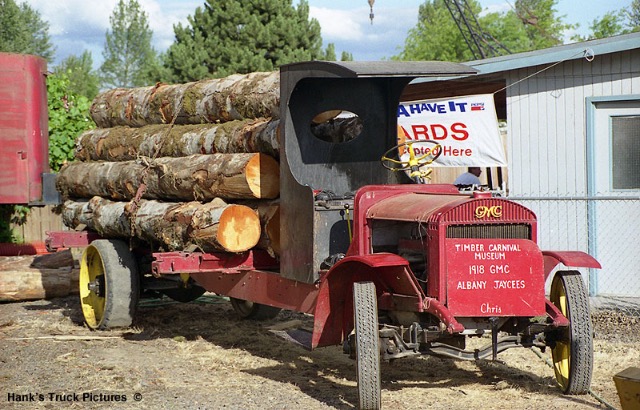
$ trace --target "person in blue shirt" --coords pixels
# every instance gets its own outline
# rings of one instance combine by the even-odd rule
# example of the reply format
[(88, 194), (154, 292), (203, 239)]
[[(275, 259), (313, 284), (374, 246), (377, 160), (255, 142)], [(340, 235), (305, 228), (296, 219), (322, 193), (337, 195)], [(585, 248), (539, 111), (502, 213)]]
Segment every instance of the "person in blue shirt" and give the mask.
[(454, 181), (454, 185), (461, 186), (466, 186), (475, 185), (480, 186), (481, 184), (479, 177), (482, 171), (480, 167), (468, 167), (468, 171), (462, 174)]

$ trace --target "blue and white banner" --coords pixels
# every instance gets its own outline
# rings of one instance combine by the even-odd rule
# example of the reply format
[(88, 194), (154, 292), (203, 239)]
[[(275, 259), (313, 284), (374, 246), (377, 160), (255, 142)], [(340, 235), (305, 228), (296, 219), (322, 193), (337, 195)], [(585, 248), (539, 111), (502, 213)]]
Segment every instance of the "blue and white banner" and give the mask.
[[(440, 166), (473, 166), (486, 167), (507, 165), (503, 144), (500, 136), (493, 98), (492, 94), (486, 94), (449, 98), (406, 102), (399, 105), (398, 110), (398, 137), (399, 143), (411, 141), (421, 141), (430, 140), (438, 143), (443, 151), (440, 157), (429, 166), (435, 167)], [(417, 156), (423, 150), (431, 148), (431, 144), (419, 144), (415, 146)]]

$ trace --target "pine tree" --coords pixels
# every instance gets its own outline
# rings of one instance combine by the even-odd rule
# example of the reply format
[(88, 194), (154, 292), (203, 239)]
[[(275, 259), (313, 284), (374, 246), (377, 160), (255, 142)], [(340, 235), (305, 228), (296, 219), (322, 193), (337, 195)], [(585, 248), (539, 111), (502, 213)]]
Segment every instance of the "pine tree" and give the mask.
[(157, 53), (151, 45), (151, 41), (153, 33), (148, 24), (148, 15), (143, 10), (137, 0), (119, 0), (110, 18), (111, 30), (107, 30), (105, 46), (103, 52), (104, 61), (100, 68), (102, 79), (102, 85), (106, 87), (130, 87), (147, 85), (154, 81), (148, 78), (150, 68), (157, 63)]
[(327, 61), (336, 61), (337, 58), (335, 48), (335, 44), (330, 42), (325, 50), (323, 59)]
[(273, 70), (285, 63), (323, 58), (322, 42), (318, 20), (309, 19), (309, 7), (306, 1), (301, 1), (297, 8), (293, 8), (291, 0), (268, 0), (260, 1), (230, 0), (222, 2), (211, 0), (206, 0), (204, 8), (198, 7), (193, 16), (188, 17), (189, 24), (185, 26), (178, 24), (174, 29), (176, 39), (167, 52), (166, 63), (172, 74), (172, 80), (178, 82), (192, 81), (204, 78), (222, 77), (235, 73), (244, 73)]
[(353, 61), (353, 57), (352, 53), (344, 51), (342, 51), (341, 56), (341, 61)]
[(51, 62), (54, 56), (55, 48), (51, 43), (49, 35), (49, 23), (42, 20), (40, 14), (25, 3), (18, 4), (13, 0), (0, 0), (0, 51), (30, 54), (38, 55)]

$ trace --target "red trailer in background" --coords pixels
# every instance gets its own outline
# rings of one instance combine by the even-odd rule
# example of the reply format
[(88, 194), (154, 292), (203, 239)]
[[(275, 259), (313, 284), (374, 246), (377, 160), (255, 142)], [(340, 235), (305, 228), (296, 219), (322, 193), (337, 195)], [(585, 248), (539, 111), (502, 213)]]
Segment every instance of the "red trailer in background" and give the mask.
[(43, 205), (53, 201), (47, 196), (52, 195), (57, 199), (57, 193), (53, 190), (42, 189), (49, 181), (53, 182), (53, 177), (49, 175), (48, 136), (48, 118), (46, 85), (47, 61), (38, 56), (9, 53), (0, 53), (0, 204), (11, 204)]

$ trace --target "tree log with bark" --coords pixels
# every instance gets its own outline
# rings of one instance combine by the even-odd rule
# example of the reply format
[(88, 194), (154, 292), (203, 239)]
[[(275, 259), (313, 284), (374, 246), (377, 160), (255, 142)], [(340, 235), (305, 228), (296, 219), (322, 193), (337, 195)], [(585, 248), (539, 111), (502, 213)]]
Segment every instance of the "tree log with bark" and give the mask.
[(142, 197), (148, 199), (197, 200), (210, 200), (214, 198), (245, 199), (261, 198), (272, 199), (279, 195), (279, 164), (273, 157), (259, 153), (246, 153), (244, 154), (225, 154), (195, 155), (179, 158), (165, 157), (154, 159), (144, 157), (136, 161), (112, 162), (75, 162), (65, 165), (60, 171), (56, 180), (56, 187), (64, 198), (88, 198), (96, 196), (120, 200), (134, 198), (141, 183), (145, 183)]
[(89, 130), (81, 134), (76, 142), (75, 159), (83, 161), (121, 161), (132, 160), (142, 156), (151, 157), (181, 157), (196, 154), (231, 153), (265, 153), (275, 158), (279, 157), (279, 120), (270, 120), (266, 118), (231, 121), (220, 124), (178, 125), (172, 127), (166, 124), (148, 125), (140, 128), (126, 127), (101, 128)]
[(256, 247), (267, 251), (272, 257), (277, 258), (280, 254), (281, 249), (280, 242), (280, 208), (279, 201), (243, 201), (239, 203), (255, 210), (259, 215), (261, 226), (261, 237)]
[(111, 201), (97, 196), (87, 201), (64, 201), (62, 215), (64, 224), (73, 229), (83, 227), (96, 232), (106, 238), (129, 238), (134, 237), (159, 246), (166, 251), (178, 251), (192, 248), (207, 252), (223, 251), (236, 253), (245, 251), (256, 246), (261, 236), (260, 220), (256, 211), (244, 205), (228, 204), (219, 199), (203, 204), (199, 202), (171, 203), (149, 200), (141, 200), (136, 203)]
[(99, 94), (93, 101), (91, 115), (96, 124), (102, 128), (118, 126), (127, 126), (138, 127), (150, 124), (167, 124), (175, 121), (175, 124), (193, 124), (223, 122), (251, 118), (268, 117), (279, 118), (279, 72), (258, 72), (243, 75), (237, 74), (219, 79), (212, 79), (183, 84), (158, 84), (154, 86), (129, 89), (117, 88)]
[[(69, 251), (60, 257), (62, 252), (34, 256), (15, 256), (0, 258), (0, 302), (22, 301), (48, 298), (64, 297), (72, 293), (77, 293), (78, 285), (78, 270), (74, 268), (74, 262)], [(41, 263), (35, 263), (39, 258)], [(42, 263), (45, 258), (49, 261)]]
[(71, 267), (55, 269), (34, 269), (26, 267), (25, 269), (9, 271), (0, 271), (0, 302), (8, 302), (29, 300), (48, 299), (67, 296), (72, 293), (77, 293), (78, 271)]

